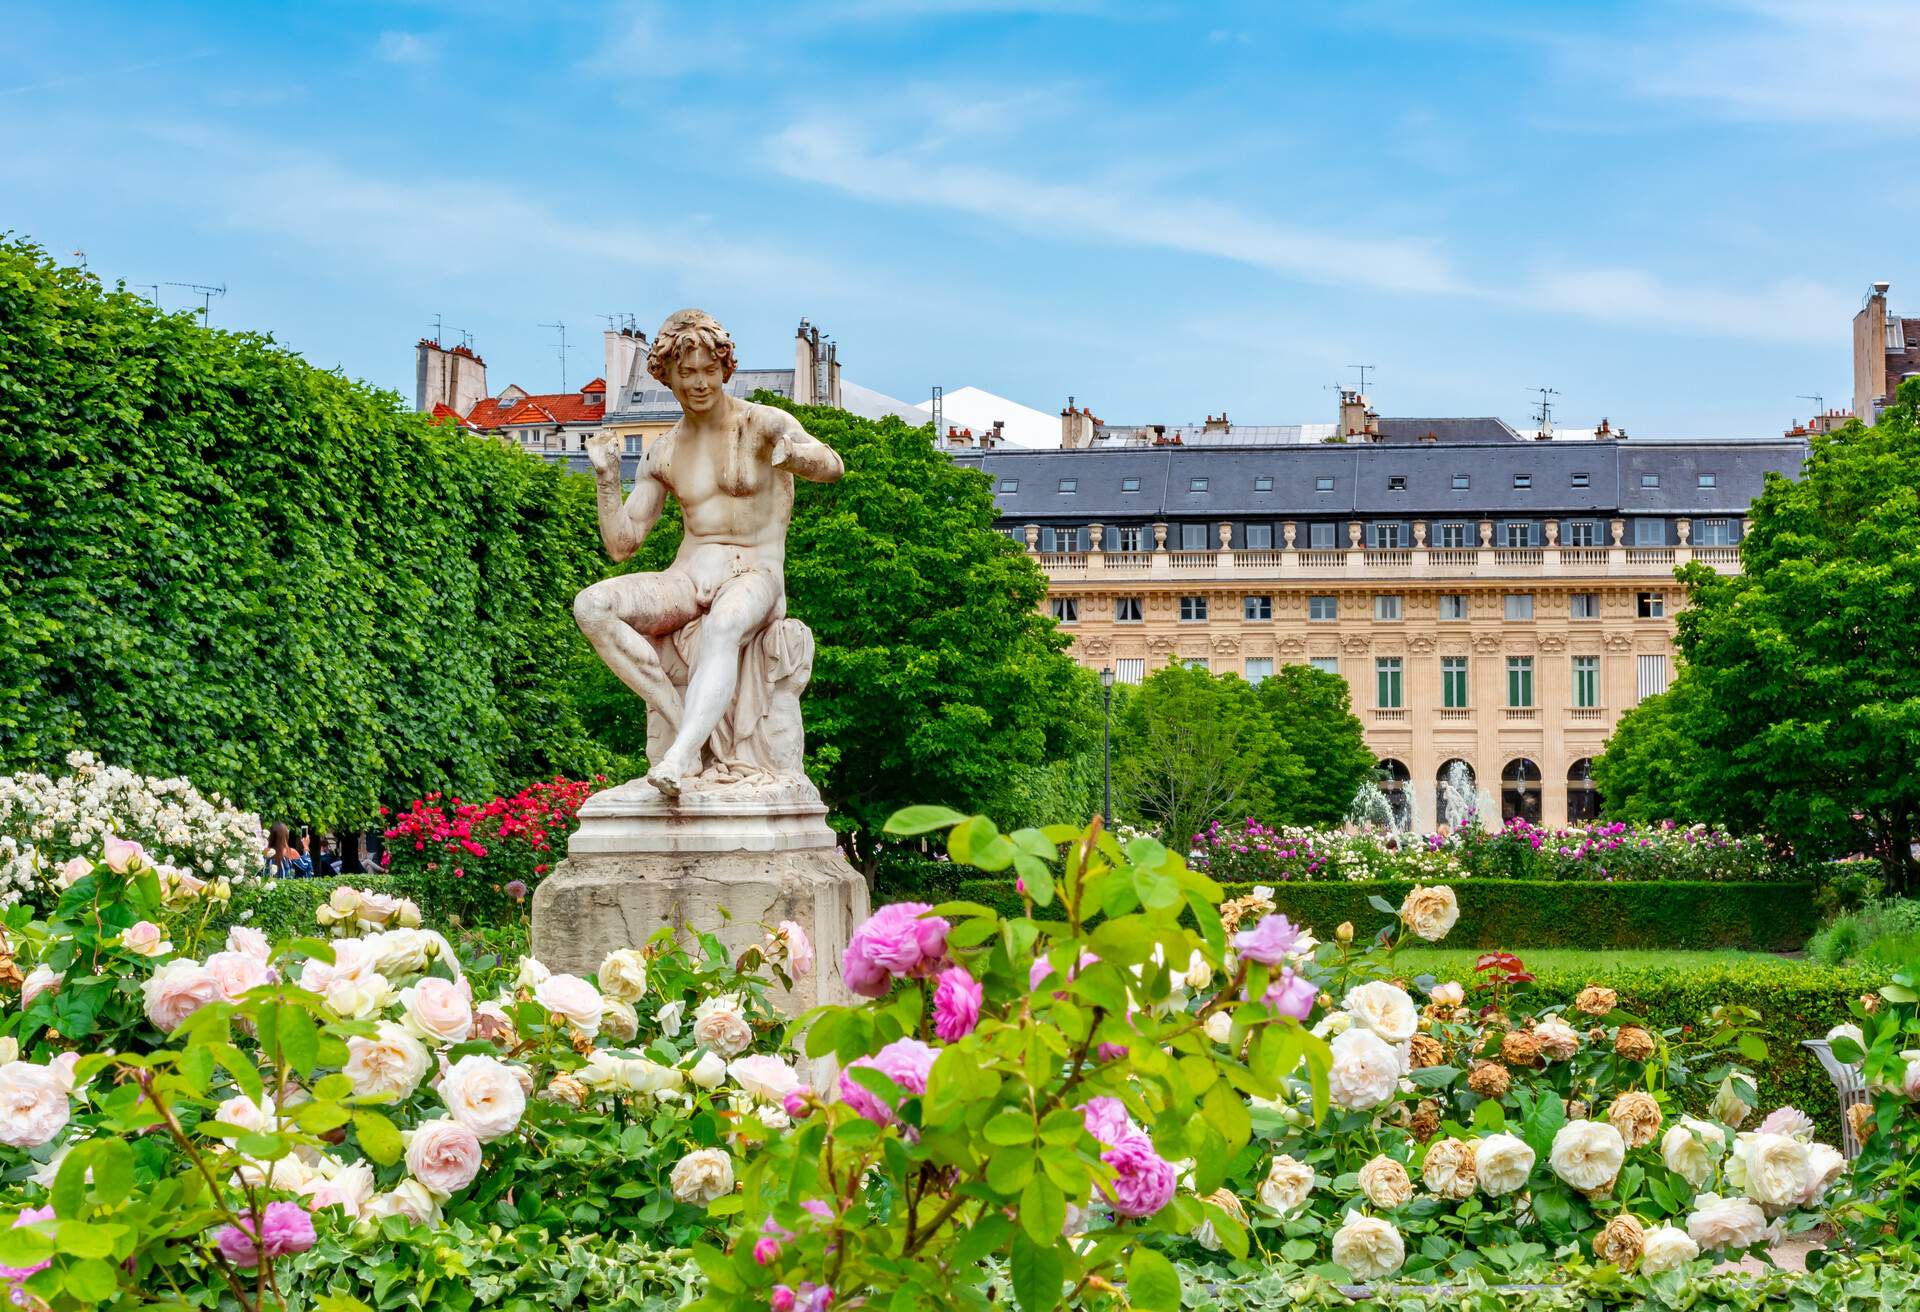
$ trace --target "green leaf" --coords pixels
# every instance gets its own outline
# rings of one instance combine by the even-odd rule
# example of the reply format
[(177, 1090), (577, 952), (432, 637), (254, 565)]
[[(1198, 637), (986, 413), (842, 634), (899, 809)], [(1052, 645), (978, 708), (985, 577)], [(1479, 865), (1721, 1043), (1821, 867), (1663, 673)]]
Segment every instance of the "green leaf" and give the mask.
[(365, 1108), (353, 1111), (353, 1124), (360, 1147), (370, 1159), (380, 1165), (391, 1165), (400, 1159), (404, 1147), (399, 1132), (389, 1119), (377, 1112)]
[(1011, 1259), (1011, 1275), (1016, 1301), (1023, 1312), (1050, 1312), (1059, 1305), (1062, 1295), (1065, 1268), (1063, 1259), (1055, 1246), (1058, 1230), (1044, 1244), (1029, 1239), (1027, 1234), (1015, 1234)]
[(1398, 909), (1378, 894), (1373, 894), (1368, 897), (1368, 905), (1374, 910), (1391, 917), (1398, 918)]
[(1131, 1306), (1144, 1312), (1179, 1312), (1181, 1305), (1181, 1280), (1171, 1262), (1154, 1249), (1143, 1244), (1135, 1247), (1126, 1267), (1128, 1300)]
[(1031, 1144), (1035, 1135), (1035, 1127), (1029, 1116), (1010, 1108), (1001, 1112), (986, 1124), (982, 1133), (989, 1143), (1006, 1146)]
[(56, 1228), (55, 1241), (60, 1253), (83, 1258), (103, 1258), (113, 1253), (115, 1235), (120, 1232), (121, 1227), (94, 1226), (84, 1221), (68, 1219), (60, 1221)]
[(1760, 1035), (1749, 1031), (1743, 1031), (1736, 1041), (1737, 1050), (1749, 1060), (1758, 1063), (1764, 1063), (1768, 1057), (1768, 1047)]
[(114, 1137), (92, 1140), (88, 1143), (93, 1192), (100, 1202), (109, 1205), (118, 1204), (131, 1196), (134, 1186), (134, 1160), (131, 1148), (126, 1141)]
[(62, 1279), (67, 1292), (86, 1304), (99, 1304), (111, 1300), (119, 1290), (118, 1269), (112, 1264), (98, 1258), (89, 1258), (69, 1265), (63, 1270)]
[(1182, 891), (1179, 882), (1174, 878), (1155, 869), (1135, 865), (1133, 869), (1133, 887), (1142, 905), (1151, 910), (1162, 911), (1178, 905), (1182, 898)]
[(55, 1253), (55, 1241), (31, 1225), (17, 1225), (12, 1228), (0, 1230), (0, 1266), (22, 1268), (35, 1266), (50, 1259)]
[(989, 1254), (1001, 1252), (1014, 1235), (1015, 1227), (1013, 1222), (997, 1211), (988, 1211), (964, 1230), (955, 1242), (951, 1255), (954, 1265), (975, 1262)]
[(929, 805), (908, 806), (896, 812), (884, 823), (883, 832), (897, 836), (912, 836), (949, 828), (968, 819), (967, 815), (945, 807)]
[[(1044, 1174), (1035, 1174), (1024, 1186), (1017, 1211), (1019, 1220), (1025, 1232), (1036, 1244), (1043, 1243), (1050, 1246), (1059, 1240), (1065, 1223), (1065, 1200), (1058, 1187), (1052, 1184)], [(1058, 1298), (1057, 1285), (1053, 1297)]]
[(296, 1003), (287, 1003), (280, 1006), (279, 1033), (282, 1053), (288, 1063), (303, 1079), (311, 1075), (318, 1061), (319, 1037), (312, 1015), (302, 1006)]
[(1441, 1088), (1455, 1081), (1462, 1072), (1449, 1064), (1418, 1069), (1409, 1072), (1406, 1078), (1417, 1086), (1425, 1088)]
[(1920, 993), (1904, 985), (1893, 983), (1889, 983), (1880, 987), (1879, 992), (1881, 996), (1894, 1003), (1907, 1004), (1920, 1002)]
[(988, 1159), (986, 1171), (987, 1182), (996, 1192), (1009, 1195), (1021, 1193), (1035, 1177), (1035, 1154), (1031, 1146), (1004, 1147)]

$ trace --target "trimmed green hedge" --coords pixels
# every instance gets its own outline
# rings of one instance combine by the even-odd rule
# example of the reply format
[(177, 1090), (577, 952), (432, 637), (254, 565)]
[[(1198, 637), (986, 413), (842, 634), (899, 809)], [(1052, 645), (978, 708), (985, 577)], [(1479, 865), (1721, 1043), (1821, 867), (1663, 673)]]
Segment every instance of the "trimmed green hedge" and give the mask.
[(325, 936), (315, 920), (314, 911), (326, 902), (336, 886), (347, 886), (411, 899), (422, 909), (423, 923), (439, 928), (437, 911), (428, 892), (416, 882), (385, 875), (364, 874), (329, 877), (244, 881), (234, 884), (225, 922), (243, 923), (259, 929), (272, 941), (298, 937)]
[[(1818, 925), (1812, 885), (1673, 882), (1595, 883), (1474, 880), (1453, 884), (1462, 912), (1446, 946), (1464, 948), (1550, 947), (1697, 950), (1724, 948), (1772, 951), (1800, 950)], [(1364, 928), (1380, 920), (1369, 899), (1378, 896), (1397, 907), (1414, 884), (1404, 881), (1330, 881), (1279, 885), (1274, 892), (1279, 909), (1325, 938), (1344, 920)], [(1010, 880), (978, 879), (936, 886), (920, 893), (882, 889), (878, 901), (965, 899), (991, 906), (1008, 915), (1022, 914)], [(1226, 885), (1228, 896), (1245, 895), (1250, 885)]]

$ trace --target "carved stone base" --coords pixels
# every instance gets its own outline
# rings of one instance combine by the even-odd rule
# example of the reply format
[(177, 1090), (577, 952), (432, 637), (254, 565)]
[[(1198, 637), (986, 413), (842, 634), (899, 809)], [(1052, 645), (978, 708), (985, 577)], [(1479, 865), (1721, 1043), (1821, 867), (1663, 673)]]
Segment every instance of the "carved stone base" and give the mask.
[(540, 885), (533, 898), (532, 945), (534, 955), (552, 970), (588, 975), (613, 949), (644, 944), (662, 925), (715, 934), (735, 953), (762, 939), (765, 926), (789, 919), (803, 927), (815, 948), (815, 972), (781, 1003), (795, 1014), (817, 1004), (852, 1000), (840, 983), (839, 964), (852, 930), (870, 914), (865, 880), (839, 855), (818, 799), (763, 794), (757, 807), (742, 799), (688, 794), (670, 808), (651, 787), (636, 783), (598, 794), (582, 809), (582, 825), (570, 843), (569, 854)]

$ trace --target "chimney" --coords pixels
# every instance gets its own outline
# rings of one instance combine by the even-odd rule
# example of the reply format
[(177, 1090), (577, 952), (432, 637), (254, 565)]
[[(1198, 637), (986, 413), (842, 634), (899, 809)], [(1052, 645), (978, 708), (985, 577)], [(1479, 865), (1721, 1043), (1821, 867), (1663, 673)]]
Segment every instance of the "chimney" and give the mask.
[(433, 339), (421, 339), (416, 346), (416, 410), (429, 413), (437, 405), (444, 404), (464, 418), (487, 395), (484, 360), (464, 345), (446, 349)]
[(1340, 403), (1336, 433), (1343, 437), (1363, 437), (1369, 439), (1375, 438), (1379, 435), (1378, 416), (1372, 411), (1365, 394), (1343, 388), (1340, 393)]
[(1595, 439), (1600, 440), (1611, 440), (1614, 436), (1608, 417), (1603, 417), (1595, 431)]
[(1209, 413), (1206, 417), (1202, 432), (1223, 432), (1231, 430), (1227, 414), (1224, 410), (1217, 418)]
[(1418, 442), (1429, 444), (1437, 444), (1437, 433), (1431, 430), (1429, 430), (1419, 435)]
[(1061, 413), (1061, 449), (1082, 449), (1090, 447), (1094, 444), (1096, 424), (1089, 408), (1076, 408), (1076, 399), (1070, 395), (1067, 406)]
[(993, 421), (991, 434), (983, 436), (983, 447), (991, 448), (1000, 446), (1004, 439), (1004, 421), (997, 420)]
[(646, 372), (647, 337), (636, 329), (607, 330), (603, 335), (603, 377), (607, 386), (606, 408), (608, 412), (627, 409), (634, 391), (643, 388), (651, 381)]

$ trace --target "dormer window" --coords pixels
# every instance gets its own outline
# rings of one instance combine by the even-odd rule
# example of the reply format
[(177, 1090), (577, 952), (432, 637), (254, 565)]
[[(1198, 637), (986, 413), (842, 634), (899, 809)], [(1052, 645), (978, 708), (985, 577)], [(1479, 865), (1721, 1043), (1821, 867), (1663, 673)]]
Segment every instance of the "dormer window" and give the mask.
[(1640, 478), (1640, 486), (1645, 489), (1653, 489), (1660, 487), (1660, 479), (1658, 473), (1643, 473)]
[(1254, 492), (1272, 492), (1274, 483), (1272, 476), (1256, 476), (1254, 483)]
[(1712, 489), (1716, 487), (1716, 474), (1712, 472), (1700, 472), (1698, 476), (1698, 487), (1704, 489)]
[(1327, 476), (1321, 476), (1316, 479), (1316, 491), (1323, 492), (1330, 492), (1334, 490), (1335, 481), (1333, 477)]
[(1189, 479), (1189, 491), (1193, 493), (1203, 493), (1207, 491), (1209, 480), (1205, 477), (1195, 477)]
[(1571, 473), (1571, 487), (1576, 488), (1588, 488), (1590, 484), (1590, 474), (1584, 470)]
[(1451, 484), (1453, 490), (1468, 490), (1470, 486), (1470, 476), (1466, 474), (1453, 474)]
[(1531, 475), (1528, 473), (1517, 473), (1513, 475), (1513, 487), (1517, 489), (1527, 489), (1531, 487)]
[(1121, 488), (1122, 493), (1136, 493), (1140, 491), (1141, 481), (1138, 477), (1126, 477), (1122, 479)]
[(1388, 491), (1405, 491), (1407, 486), (1407, 478), (1403, 475), (1390, 475), (1388, 482)]
[(1017, 479), (1002, 479), (999, 485), (998, 491), (1002, 494), (1006, 494), (1017, 493), (1019, 484)]
[(1073, 494), (1077, 492), (1077, 479), (1071, 478), (1064, 478), (1059, 480), (1057, 491), (1062, 494)]

